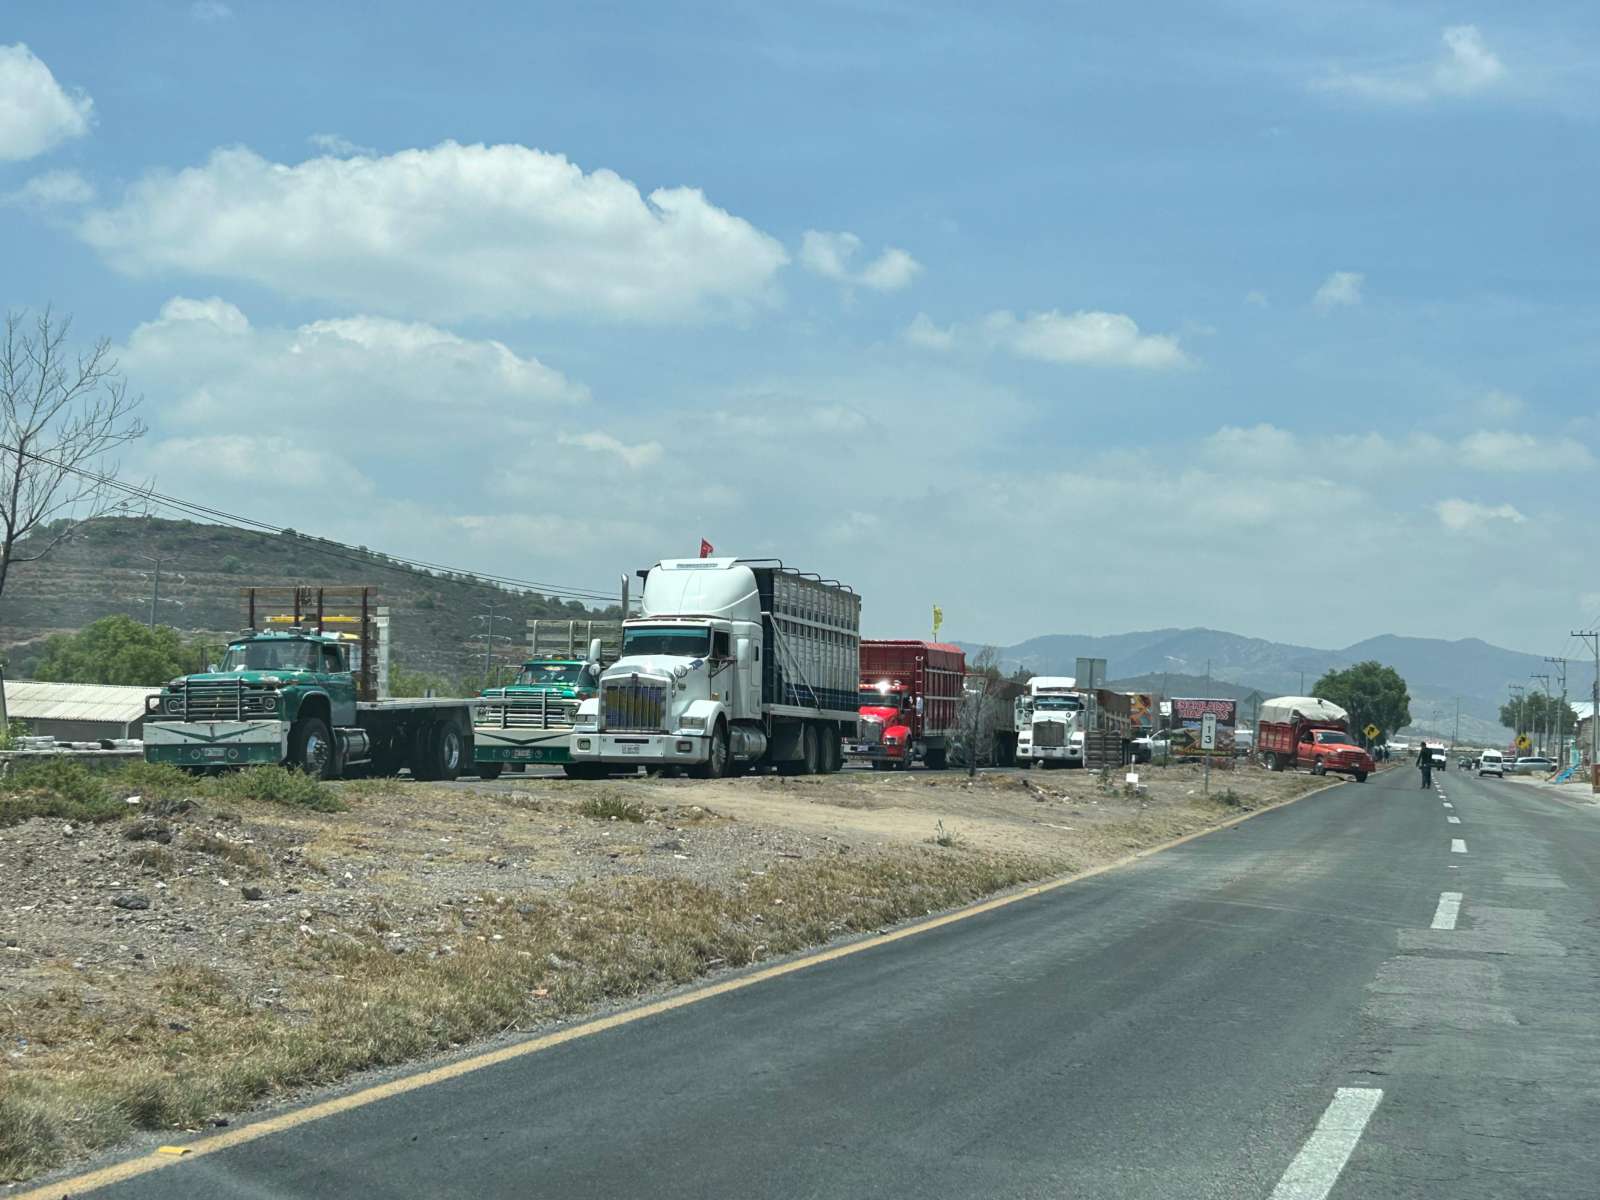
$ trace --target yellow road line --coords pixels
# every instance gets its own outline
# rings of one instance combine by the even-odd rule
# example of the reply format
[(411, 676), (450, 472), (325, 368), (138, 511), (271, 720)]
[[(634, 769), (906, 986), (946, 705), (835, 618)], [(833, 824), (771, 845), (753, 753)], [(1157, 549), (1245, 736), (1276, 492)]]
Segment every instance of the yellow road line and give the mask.
[(300, 1126), (619, 1027), (908, 938), (1011, 905), (1117, 869), (1293, 803), (1343, 783), (1337, 780), (1321, 787), (1072, 875), (1057, 877), (886, 933), (813, 953), (565, 1029), (289, 1111), (187, 1144), (182, 1157), (160, 1150), (21, 1193), (7, 1196), (5, 1200), (59, 1200), (84, 1194)]

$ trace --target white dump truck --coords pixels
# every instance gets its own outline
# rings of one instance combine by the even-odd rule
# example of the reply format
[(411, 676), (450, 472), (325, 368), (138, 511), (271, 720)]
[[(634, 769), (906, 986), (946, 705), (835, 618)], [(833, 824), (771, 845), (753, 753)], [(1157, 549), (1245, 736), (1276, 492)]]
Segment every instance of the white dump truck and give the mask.
[(1017, 763), (1024, 767), (1039, 763), (1047, 767), (1082, 766), (1084, 761), (1084, 733), (1082, 723), (1085, 700), (1074, 677), (1035, 676), (1028, 682), (1028, 694), (1018, 701)]
[(572, 744), (572, 773), (597, 777), (629, 765), (684, 770), (701, 777), (722, 777), (744, 769), (772, 766), (786, 774), (836, 772), (842, 763), (841, 738), (854, 732), (858, 718), (860, 597), (847, 586), (790, 568), (775, 560), (705, 559), (663, 560), (644, 574), (641, 614), (624, 622), (621, 657), (601, 674), (598, 696), (580, 704)]

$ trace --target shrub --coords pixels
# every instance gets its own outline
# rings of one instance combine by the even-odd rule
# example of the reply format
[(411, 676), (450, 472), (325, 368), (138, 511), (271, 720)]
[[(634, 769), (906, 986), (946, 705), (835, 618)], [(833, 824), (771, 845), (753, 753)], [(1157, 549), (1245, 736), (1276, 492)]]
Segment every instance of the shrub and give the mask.
[(101, 821), (117, 819), (129, 809), (120, 796), (113, 795), (106, 776), (97, 774), (72, 761), (55, 758), (17, 764), (0, 783), (0, 827), (40, 816), (62, 818), (73, 821)]
[(617, 820), (640, 823), (645, 819), (642, 804), (632, 803), (615, 796), (592, 796), (584, 800), (580, 806), (580, 811), (586, 816), (599, 820)]
[(277, 766), (261, 766), (213, 777), (209, 790), (212, 795), (226, 798), (245, 799), (298, 806), (321, 812), (343, 811), (348, 807), (319, 780), (301, 772)]

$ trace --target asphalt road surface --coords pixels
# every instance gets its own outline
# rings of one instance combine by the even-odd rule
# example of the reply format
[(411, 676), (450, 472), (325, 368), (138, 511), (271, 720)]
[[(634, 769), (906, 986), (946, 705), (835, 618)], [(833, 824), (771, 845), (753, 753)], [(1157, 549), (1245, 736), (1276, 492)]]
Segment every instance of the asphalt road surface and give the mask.
[(1424, 791), (1414, 770), (1402, 769), (1314, 796), (1126, 867), (1036, 897), (152, 1172), (93, 1194), (121, 1199), (326, 1197), (966, 1197), (1363, 1198), (1600, 1196), (1600, 1027), (1595, 945), (1600, 928), (1600, 814), (1516, 784), (1444, 772)]

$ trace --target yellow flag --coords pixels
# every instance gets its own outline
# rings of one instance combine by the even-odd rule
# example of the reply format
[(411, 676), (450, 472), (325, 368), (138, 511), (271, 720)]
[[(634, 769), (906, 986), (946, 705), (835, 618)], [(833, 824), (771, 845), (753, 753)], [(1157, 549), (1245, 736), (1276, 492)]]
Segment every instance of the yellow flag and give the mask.
[(932, 606), (933, 626), (933, 640), (938, 641), (940, 630), (942, 626), (943, 618), (942, 608), (936, 604)]

